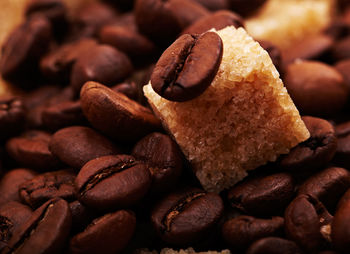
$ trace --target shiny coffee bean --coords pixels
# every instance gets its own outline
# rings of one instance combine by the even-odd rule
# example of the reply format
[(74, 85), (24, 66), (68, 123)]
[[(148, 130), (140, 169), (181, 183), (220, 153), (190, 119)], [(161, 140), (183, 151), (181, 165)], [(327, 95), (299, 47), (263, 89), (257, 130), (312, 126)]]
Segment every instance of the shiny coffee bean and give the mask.
[(156, 65), (151, 77), (151, 83), (153, 88), (156, 93), (165, 98), (172, 101), (185, 101), (193, 99), (203, 93), (213, 80), (220, 66), (223, 52), (223, 46), (221, 38), (215, 33), (208, 32), (199, 36), (185, 34), (180, 37), (162, 54)]
[(4, 254), (13, 253), (23, 254), (32, 253), (60, 253), (69, 235), (71, 224), (71, 215), (67, 202), (61, 199), (52, 199), (44, 204), (34, 212), (30, 218), (17, 230), (13, 234), (12, 238), (10, 240), (8, 245), (3, 252)]
[(281, 157), (280, 165), (283, 169), (294, 172), (311, 172), (316, 169), (323, 167), (329, 163), (333, 157), (337, 148), (337, 140), (333, 126), (328, 121), (318, 118), (307, 116), (301, 117), (304, 122), (310, 133), (310, 138), (307, 140), (297, 145), (296, 147), (292, 148), (289, 154)]
[(315, 252), (319, 250), (329, 242), (330, 242), (331, 225), (333, 218), (328, 212), (321, 202), (309, 195), (298, 195), (287, 208), (285, 212), (285, 229), (287, 237), (295, 242), (306, 251), (311, 252)]
[(225, 222), (222, 228), (222, 235), (225, 241), (231, 246), (238, 249), (243, 250), (247, 248), (251, 244), (257, 240), (261, 238), (273, 236), (281, 236), (283, 233), (283, 229), (284, 219), (281, 217), (274, 217), (267, 219), (261, 219), (249, 216), (239, 216)]
[(67, 200), (68, 202), (75, 199), (75, 192), (74, 185), (75, 175), (72, 171), (68, 170), (62, 170), (58, 171), (50, 172), (41, 174), (25, 182), (20, 185), (18, 190), (20, 197), (25, 203), (29, 205), (33, 208), (37, 208), (47, 201), (53, 198), (61, 198)]
[(240, 210), (245, 213), (257, 215), (271, 215), (280, 213), (289, 203), (292, 199), (294, 194), (294, 181), (292, 176), (287, 173), (279, 173), (271, 175), (253, 178), (251, 179), (245, 179), (244, 181), (230, 189), (228, 195), (228, 199), (232, 207)]
[(267, 0), (228, 0), (230, 5), (230, 8), (234, 11), (244, 16), (248, 16), (252, 14), (260, 8), (266, 1)]
[(39, 59), (46, 51), (49, 45), (51, 37), (51, 26), (48, 20), (42, 16), (34, 16), (28, 18), (25, 23), (16, 28), (9, 36), (2, 47), (2, 56), (0, 62), (0, 68), (2, 76), (4, 79), (18, 78), (18, 75), (23, 77), (23, 73), (30, 73), (35, 71)]
[(350, 172), (343, 168), (331, 167), (317, 173), (309, 178), (299, 187), (298, 194), (306, 194), (315, 197), (322, 202), (325, 206), (329, 208), (333, 208), (339, 200), (344, 193), (350, 188)]
[(346, 253), (349, 251), (350, 247), (350, 199), (349, 190), (344, 196), (341, 201), (334, 216), (331, 233), (332, 243), (334, 245), (335, 249), (341, 252), (342, 253)]
[(151, 218), (153, 225), (161, 239), (168, 243), (177, 244), (191, 244), (199, 240), (210, 232), (219, 220), (223, 212), (224, 206), (222, 201), (219, 195), (212, 193), (207, 193), (199, 189), (190, 189), (190, 190), (174, 192), (166, 197), (157, 204), (152, 211)]
[(295, 104), (302, 114), (317, 116), (329, 116), (340, 111), (344, 106), (347, 101), (349, 95), (349, 91), (341, 74), (334, 68), (321, 62), (311, 61), (297, 61), (289, 65), (286, 67), (285, 83), (286, 87)]
[(335, 164), (341, 166), (341, 167), (350, 168), (350, 122), (346, 122), (341, 124), (340, 124), (335, 127), (335, 131), (337, 138), (338, 141), (336, 153), (333, 160)]
[(80, 97), (83, 112), (92, 126), (106, 135), (122, 142), (134, 142), (151, 132), (161, 129), (160, 121), (155, 117), (149, 109), (141, 105), (122, 94), (111, 90), (107, 87), (95, 82), (88, 82), (82, 88)]
[(282, 238), (274, 237), (267, 237), (259, 240), (253, 243), (249, 248), (246, 253), (247, 254), (302, 254), (302, 252), (296, 244), (292, 241), (287, 240)]
[(61, 163), (58, 158), (51, 153), (48, 148), (50, 140), (52, 135), (48, 132), (35, 130), (23, 132), (20, 136), (9, 139), (6, 145), (6, 150), (9, 155), (18, 163), (23, 166), (42, 171), (51, 171), (60, 167)]
[(91, 224), (87, 226), (85, 230), (73, 237), (70, 241), (70, 253), (75, 254), (92, 254), (99, 253), (110, 254), (119, 253), (123, 250), (130, 240), (134, 232), (136, 224), (136, 217), (132, 212), (124, 210), (120, 210), (113, 213), (110, 213), (94, 220)]
[(174, 187), (177, 182), (179, 177), (181, 174), (183, 166), (183, 159), (182, 154), (178, 146), (169, 136), (157, 132), (148, 135), (139, 141), (134, 147), (132, 151), (132, 155), (137, 159), (143, 161), (147, 166), (152, 176), (152, 184), (151, 191), (157, 193), (166, 191)]
[(25, 121), (25, 110), (22, 99), (16, 98), (17, 97), (2, 95), (4, 96), (0, 96), (0, 139), (3, 140), (8, 138), (14, 135), (19, 133), (22, 129)]
[(200, 34), (204, 33), (213, 28), (217, 29), (215, 30), (220, 30), (228, 26), (233, 26), (237, 28), (240, 27), (244, 27), (244, 22), (242, 18), (243, 17), (241, 17), (235, 13), (227, 10), (221, 10), (213, 13), (209, 15), (207, 15), (198, 20), (191, 25), (186, 28), (182, 33), (183, 34)]
[(72, 226), (71, 230), (74, 232), (80, 232), (84, 230), (93, 219), (97, 217), (95, 212), (92, 210), (83, 205), (82, 203), (77, 200), (74, 201), (69, 203), (69, 205), (72, 217)]
[(121, 152), (119, 148), (112, 143), (105, 137), (90, 128), (81, 126), (74, 126), (61, 129), (54, 134), (49, 144), (49, 148), (51, 152), (55, 155), (62, 161), (73, 168), (78, 170), (87, 162), (95, 158), (107, 155), (115, 155)]
[(87, 54), (81, 55), (78, 57), (73, 67), (71, 75), (71, 84), (75, 91), (79, 92), (84, 83), (88, 81), (97, 81), (110, 86), (123, 80), (131, 74), (133, 68), (131, 63), (129, 59), (125, 54), (118, 50), (110, 46), (106, 45), (102, 45), (91, 48)]
[(350, 58), (350, 36), (348, 36), (336, 42), (331, 49), (331, 54), (334, 60), (337, 61), (346, 59)]
[(280, 74), (281, 76), (284, 72), (284, 70), (282, 64), (282, 57), (280, 49), (277, 46), (270, 42), (265, 40), (260, 40), (258, 41), (261, 47), (267, 51), (273, 63)]
[(78, 199), (86, 206), (101, 210), (109, 210), (126, 207), (136, 204), (147, 192), (151, 184), (151, 175), (148, 169), (144, 163), (137, 161), (134, 157), (127, 155), (119, 155), (115, 156), (104, 156), (90, 161), (83, 166), (80, 171), (75, 180), (75, 185), (77, 192)]
[(228, 9), (229, 7), (228, 0), (194, 0), (199, 3), (208, 9), (208, 10), (215, 11), (223, 9)]

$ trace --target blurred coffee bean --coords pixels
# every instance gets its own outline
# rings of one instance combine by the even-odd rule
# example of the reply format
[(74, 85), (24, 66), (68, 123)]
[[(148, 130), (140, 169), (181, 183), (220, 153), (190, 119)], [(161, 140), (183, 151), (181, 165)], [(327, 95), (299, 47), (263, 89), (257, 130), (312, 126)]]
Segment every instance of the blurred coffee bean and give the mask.
[(19, 187), (20, 185), (28, 180), (29, 180), (36, 176), (37, 173), (29, 169), (20, 168), (18, 169), (13, 169), (5, 173), (2, 177), (0, 181), (0, 207), (11, 201), (16, 201), (20, 202), (20, 198), (18, 193)]
[(82, 203), (77, 200), (76, 200), (68, 204), (69, 205), (72, 217), (72, 226), (71, 231), (75, 233), (83, 231), (92, 220), (96, 217), (96, 213), (92, 210), (83, 205)]
[(259, 9), (266, 1), (267, 0), (228, 0), (231, 9), (236, 12), (243, 16), (247, 16), (251, 15)]
[(41, 174), (21, 184), (18, 191), (21, 199), (27, 204), (33, 208), (37, 208), (50, 199), (58, 197), (66, 200), (69, 202), (75, 199), (75, 191), (74, 186), (75, 174), (70, 170), (62, 170), (58, 171), (50, 172)]
[(161, 127), (160, 121), (156, 118), (148, 108), (146, 108), (122, 94), (114, 91), (96, 82), (87, 82), (81, 90), (81, 103), (83, 112), (91, 124), (93, 126), (100, 131), (108, 136), (123, 142), (133, 142), (153, 131), (159, 130)]
[(53, 85), (43, 85), (29, 92), (28, 92), (22, 96), (22, 99), (24, 107), (27, 111), (30, 109), (34, 108), (37, 106), (42, 104), (50, 98), (51, 98), (57, 94), (61, 91), (61, 87)]
[(63, 162), (77, 170), (78, 170), (87, 162), (91, 160), (102, 156), (109, 155), (115, 155), (120, 153), (120, 149), (106, 138), (92, 129), (87, 127), (79, 126), (66, 127), (68, 128), (61, 129), (54, 134), (49, 144), (49, 148), (51, 152), (59, 158)]
[(161, 239), (168, 243), (175, 244), (192, 244), (202, 238), (210, 232), (219, 220), (223, 213), (224, 207), (223, 202), (219, 195), (212, 193), (207, 193), (199, 189), (192, 188), (185, 191), (178, 191), (170, 194), (156, 204), (151, 214), (151, 218), (153, 225)]
[(333, 58), (334, 61), (337, 61), (346, 59), (350, 58), (350, 36), (348, 36), (336, 42), (331, 49), (331, 54)]
[(341, 198), (337, 205), (337, 209), (342, 206), (346, 204), (350, 199), (350, 190), (349, 188)]
[(245, 213), (256, 215), (276, 215), (283, 211), (292, 199), (294, 195), (294, 181), (292, 176), (287, 173), (279, 173), (271, 175), (257, 177), (245, 180), (239, 184), (231, 188), (228, 194), (228, 199), (232, 207), (236, 208)]
[(12, 96), (2, 95), (0, 98), (0, 140), (4, 140), (14, 135), (19, 133), (23, 128), (25, 120), (25, 109), (22, 100), (18, 98)]
[(348, 71), (350, 67), (350, 59), (346, 59), (338, 62), (334, 65), (335, 69), (341, 73), (344, 79), (345, 83), (346, 84), (348, 89), (350, 90), (350, 72)]
[(71, 84), (75, 91), (79, 92), (84, 83), (88, 81), (96, 81), (109, 86), (121, 81), (128, 77), (132, 71), (133, 67), (129, 59), (125, 54), (118, 50), (110, 46), (106, 45), (101, 45), (91, 48), (89, 51), (89, 53), (80, 55), (74, 65), (72, 70), (71, 77)]
[(281, 217), (274, 217), (267, 219), (261, 219), (249, 216), (239, 216), (229, 220), (224, 223), (222, 229), (222, 235), (224, 239), (232, 248), (242, 250), (246, 249), (250, 245), (254, 242), (261, 238), (273, 236), (283, 236), (283, 231), (284, 219)]
[(129, 29), (131, 31), (135, 32), (139, 32), (138, 30), (138, 26), (137, 26), (134, 12), (127, 12), (122, 14), (110, 25), (119, 26)]
[(310, 138), (294, 147), (287, 155), (281, 157), (279, 164), (283, 169), (294, 172), (311, 172), (316, 169), (323, 167), (329, 163), (333, 157), (336, 151), (337, 147), (337, 140), (333, 126), (328, 121), (318, 118), (308, 116), (304, 116), (302, 119), (310, 133)]
[(330, 241), (331, 225), (333, 218), (320, 201), (313, 197), (308, 195), (298, 195), (287, 208), (285, 212), (285, 229), (287, 237), (295, 242), (306, 251), (313, 253), (325, 246)]
[(104, 156), (87, 162), (81, 169), (75, 180), (75, 184), (79, 201), (88, 206), (100, 210), (111, 210), (117, 208), (124, 208), (136, 204), (147, 192), (151, 184), (152, 179), (150, 172), (145, 164), (136, 160), (134, 157), (127, 155), (118, 155), (116, 156)]
[(139, 96), (138, 92), (138, 88), (135, 82), (123, 82), (111, 87), (110, 87), (113, 91), (121, 93), (125, 95), (129, 98), (133, 100), (137, 101)]
[(227, 0), (194, 0), (199, 3), (208, 9), (208, 10), (215, 11), (223, 9), (228, 9), (229, 7), (229, 1)]
[(288, 91), (295, 104), (302, 114), (317, 116), (329, 116), (340, 111), (344, 106), (349, 96), (349, 90), (345, 83), (341, 74), (334, 68), (321, 62), (311, 61), (297, 61), (287, 66), (285, 78), (285, 84)]
[[(8, 37), (2, 47), (2, 56), (0, 62), (0, 68), (3, 79), (14, 79), (25, 76), (29, 77), (23, 74), (30, 73), (35, 73), (39, 58), (45, 53), (49, 45), (51, 37), (51, 26), (48, 20), (42, 16), (33, 16), (28, 18), (25, 22), (15, 29)], [(17, 84), (24, 84), (23, 82)]]
[(337, 138), (338, 142), (337, 146), (336, 153), (333, 160), (335, 164), (346, 168), (350, 168), (350, 122), (346, 122), (341, 124), (340, 124), (335, 127), (335, 131)]
[(70, 253), (75, 254), (91, 254), (100, 253), (109, 254), (120, 253), (128, 243), (133, 235), (136, 224), (136, 220), (135, 216), (132, 212), (124, 210), (120, 210), (113, 213), (110, 213), (94, 220), (91, 224), (87, 226), (85, 230), (73, 237), (70, 241)]
[(41, 171), (51, 171), (57, 169), (61, 164), (58, 158), (51, 153), (48, 148), (50, 140), (52, 135), (44, 131), (34, 130), (30, 130), (32, 131), (27, 131), (21, 134), (21, 136), (12, 138), (7, 141), (6, 146), (6, 151), (16, 162), (22, 166), (27, 167)]
[(6, 247), (3, 253), (5, 254), (14, 253), (22, 254), (31, 253), (60, 253), (68, 237), (71, 225), (71, 215), (67, 202), (61, 199), (52, 199), (44, 204), (34, 212), (30, 218), (17, 230), (13, 234), (12, 238), (10, 239), (8, 247)]
[(152, 176), (152, 184), (151, 191), (155, 193), (161, 193), (165, 191), (169, 190), (174, 187), (177, 183), (182, 171), (183, 163), (183, 157), (179, 147), (169, 136), (159, 133), (155, 132), (146, 136), (137, 143), (134, 147), (132, 151), (132, 155), (137, 159), (143, 161), (147, 166)]
[(349, 191), (343, 196), (346, 196), (346, 198), (342, 198), (341, 203), (338, 207), (333, 220), (331, 233), (332, 241), (333, 246), (334, 244), (335, 249), (341, 252), (342, 253), (346, 253), (349, 251), (350, 247), (350, 198)]
[(317, 173), (310, 177), (299, 187), (298, 194), (306, 194), (315, 197), (319, 200), (329, 209), (334, 207), (341, 197), (347, 190), (350, 186), (350, 172), (343, 168), (331, 167)]
[(213, 28), (217, 30), (223, 29), (224, 28), (228, 26), (233, 26), (237, 28), (240, 27), (244, 27), (244, 22), (242, 18), (243, 17), (241, 17), (235, 13), (227, 10), (221, 10), (205, 16), (200, 19), (199, 19), (191, 25), (186, 28), (182, 33), (183, 34), (201, 34)]
[(282, 57), (280, 49), (277, 46), (270, 42), (265, 40), (260, 40), (258, 41), (261, 47), (267, 51), (272, 61), (276, 68), (279, 72), (281, 76), (285, 73), (284, 72), (282, 64)]
[(302, 252), (299, 248), (295, 243), (295, 242), (287, 240), (282, 238), (274, 237), (267, 237), (256, 241), (249, 247), (246, 253), (247, 254), (302, 254)]
[(350, 24), (346, 23), (342, 17), (338, 18), (336, 17), (325, 29), (323, 32), (325, 34), (337, 40), (341, 39), (350, 35)]

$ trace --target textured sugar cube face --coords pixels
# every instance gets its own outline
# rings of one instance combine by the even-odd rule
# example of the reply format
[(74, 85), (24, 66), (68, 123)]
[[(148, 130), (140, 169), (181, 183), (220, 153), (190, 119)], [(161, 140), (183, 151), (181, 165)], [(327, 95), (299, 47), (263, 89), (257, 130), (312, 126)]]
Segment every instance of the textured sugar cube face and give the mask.
[(317, 34), (329, 24), (332, 18), (334, 10), (334, 0), (269, 0), (269, 1), (260, 12), (256, 16), (246, 20), (245, 25), (248, 32), (251, 35), (256, 39), (267, 40), (273, 43), (283, 49), (285, 49), (300, 41), (307, 36), (313, 34)]
[(198, 97), (192, 100), (184, 102), (174, 102), (166, 100), (154, 92), (150, 84), (144, 87), (145, 94), (154, 111), (162, 121), (164, 126), (174, 138), (193, 167), (195, 173), (204, 188), (209, 191), (219, 192), (232, 186), (247, 175), (247, 170), (251, 170), (270, 161), (274, 161), (281, 154), (288, 153), (291, 148), (309, 137), (309, 133), (300, 117), (299, 113), (283, 85), (278, 73), (267, 52), (247, 34), (243, 28), (228, 27), (217, 32), (223, 41), (224, 49), (222, 61), (217, 74), (213, 81), (206, 91)]

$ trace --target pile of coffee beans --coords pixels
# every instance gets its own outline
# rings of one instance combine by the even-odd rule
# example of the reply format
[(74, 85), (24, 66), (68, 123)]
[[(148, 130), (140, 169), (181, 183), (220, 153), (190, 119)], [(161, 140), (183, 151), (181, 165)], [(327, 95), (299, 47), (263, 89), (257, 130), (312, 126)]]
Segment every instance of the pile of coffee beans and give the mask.
[[(29, 0), (23, 23), (10, 33), (2, 48), (0, 66), (1, 76), (22, 91), (16, 96), (0, 96), (0, 160), (1, 164), (0, 193), (0, 253), (101, 253), (105, 254), (132, 253), (139, 249), (160, 250), (165, 247), (177, 249), (192, 247), (197, 251), (230, 249), (232, 253), (269, 254), (315, 253), (320, 254), (350, 253), (350, 6), (347, 1), (339, 1), (338, 17), (321, 33), (310, 37), (283, 54), (276, 46), (267, 41), (260, 42), (272, 58), (310, 133), (311, 137), (274, 162), (252, 171), (248, 177), (234, 187), (219, 194), (206, 192), (200, 185), (178, 146), (163, 128), (159, 119), (153, 114), (141, 89), (152, 78), (158, 93), (177, 102), (192, 99), (205, 90), (215, 75), (222, 57), (222, 43), (215, 33), (203, 33), (212, 27), (220, 29), (230, 25), (244, 27), (244, 18), (254, 14), (265, 0), (123, 0), (88, 3), (71, 16), (62, 0)], [(190, 50), (195, 58), (205, 57), (199, 62), (187, 62)], [(165, 50), (172, 44), (173, 55)]]

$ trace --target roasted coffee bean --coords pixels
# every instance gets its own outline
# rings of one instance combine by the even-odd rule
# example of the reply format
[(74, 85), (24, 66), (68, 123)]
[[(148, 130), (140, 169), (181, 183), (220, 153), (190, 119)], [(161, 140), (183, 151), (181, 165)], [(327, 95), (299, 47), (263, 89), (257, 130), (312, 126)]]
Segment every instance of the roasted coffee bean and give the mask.
[(48, 100), (60, 92), (62, 89), (61, 87), (53, 85), (43, 85), (23, 95), (22, 100), (24, 108), (27, 110), (31, 109), (43, 104)]
[(13, 253), (23, 254), (32, 253), (60, 253), (68, 237), (71, 225), (71, 215), (67, 202), (61, 199), (52, 199), (44, 204), (34, 212), (32, 216), (17, 230), (13, 234), (12, 238), (10, 239), (9, 244), (2, 253), (6, 254)]
[(55, 131), (68, 126), (77, 125), (86, 125), (87, 121), (82, 111), (80, 101), (67, 101), (45, 108), (42, 113), (42, 120), (43, 124), (47, 129)]
[(79, 201), (89, 207), (101, 210), (109, 210), (126, 207), (136, 204), (147, 192), (151, 184), (151, 175), (148, 169), (144, 163), (136, 161), (134, 157), (127, 155), (118, 155), (116, 156), (104, 156), (90, 161), (83, 166), (80, 171), (75, 180), (75, 184)]
[(6, 150), (11, 157), (18, 163), (23, 166), (31, 168), (42, 171), (51, 171), (60, 167), (61, 163), (57, 157), (52, 154), (49, 150), (48, 146), (51, 139), (51, 134), (44, 131), (33, 130), (24, 132), (21, 136), (12, 138), (7, 141), (6, 146)]
[(257, 215), (274, 215), (280, 213), (289, 203), (292, 199), (294, 194), (294, 184), (293, 177), (287, 173), (279, 173), (271, 175), (258, 177), (250, 179), (246, 179), (242, 182), (231, 189), (228, 194), (228, 199), (232, 207), (240, 210), (245, 213)]
[(25, 111), (23, 103), (21, 99), (15, 97), (3, 95), (4, 96), (0, 96), (0, 139), (3, 140), (12, 136), (19, 133), (22, 129), (25, 121)]
[(267, 237), (259, 240), (253, 243), (249, 248), (246, 253), (247, 254), (302, 254), (302, 252), (296, 244), (292, 241), (287, 240), (282, 238), (274, 237)]
[(336, 42), (331, 49), (331, 53), (334, 60), (337, 61), (346, 59), (350, 58), (350, 36), (348, 36), (343, 39), (339, 41)]
[(338, 18), (336, 17), (326, 28), (323, 32), (325, 34), (337, 40), (341, 39), (350, 35), (350, 24), (346, 23), (342, 17)]
[(123, 82), (125, 83), (120, 83), (116, 85), (111, 87), (111, 90), (121, 93), (125, 95), (129, 98), (136, 101), (138, 100), (139, 96), (138, 88), (135, 82)]
[(48, 20), (42, 16), (34, 16), (27, 19), (26, 22), (21, 25), (10, 34), (2, 48), (2, 56), (0, 62), (0, 68), (2, 77), (8, 79), (17, 78), (25, 73), (35, 72), (38, 60), (47, 50), (51, 37), (51, 26)]
[(184, 34), (201, 34), (206, 32), (212, 28), (215, 28), (216, 30), (220, 30), (228, 26), (233, 26), (237, 28), (239, 27), (243, 27), (243, 21), (242, 17), (241, 17), (235, 13), (227, 10), (221, 10), (205, 16), (198, 20), (188, 27), (181, 33)]
[(333, 218), (328, 212), (321, 202), (309, 195), (298, 195), (287, 208), (285, 212), (285, 229), (287, 237), (294, 241), (305, 250), (313, 253), (318, 251), (330, 241), (331, 225)]
[(346, 59), (338, 62), (334, 65), (335, 69), (341, 73), (348, 88), (350, 91), (350, 74), (348, 70), (349, 70), (350, 66), (350, 59)]
[(49, 144), (49, 148), (52, 153), (58, 157), (62, 161), (75, 169), (79, 169), (87, 162), (91, 160), (102, 156), (109, 155), (115, 155), (121, 153), (120, 149), (106, 138), (90, 128), (81, 126), (73, 126), (62, 129), (58, 131), (53, 135), (51, 140)]
[(317, 116), (329, 116), (340, 111), (344, 106), (349, 96), (349, 91), (341, 74), (334, 68), (321, 62), (311, 61), (298, 61), (287, 66), (285, 78), (285, 84), (287, 89), (295, 104), (302, 114)]
[(343, 168), (330, 167), (312, 176), (308, 179), (299, 187), (298, 194), (307, 194), (317, 198), (328, 208), (334, 208), (334, 207), (341, 197), (350, 187), (350, 172)]
[(97, 217), (95, 212), (85, 206), (80, 202), (77, 199), (69, 204), (70, 209), (72, 217), (72, 229), (70, 229), (74, 232), (79, 232), (83, 231), (90, 222), (96, 217)]
[(142, 161), (146, 163), (150, 172), (152, 176), (152, 183), (151, 192), (163, 192), (173, 188), (178, 181), (179, 176), (181, 175), (183, 164), (183, 158), (180, 150), (178, 146), (169, 136), (159, 133), (152, 133), (140, 140), (134, 147), (132, 151), (132, 155), (137, 159)]
[(327, 121), (319, 118), (318, 118), (306, 116), (302, 117), (302, 119), (304, 122), (310, 133), (310, 138), (307, 140), (297, 145), (296, 147), (292, 148), (289, 154), (281, 157), (280, 165), (283, 169), (294, 172), (310, 172), (314, 170), (325, 166), (333, 157), (337, 148), (337, 140), (333, 126)]
[(199, 240), (209, 233), (216, 224), (222, 215), (224, 207), (223, 202), (218, 194), (211, 193), (207, 193), (202, 190), (193, 188), (189, 190), (175, 192), (167, 196), (156, 205), (152, 211), (151, 219), (159, 237), (168, 243), (177, 244), (190, 244)]
[(277, 46), (270, 42), (265, 40), (260, 40), (258, 41), (261, 47), (265, 49), (268, 53), (273, 63), (278, 71), (279, 71), (280, 75), (283, 75), (284, 71), (282, 65), (282, 57), (280, 49)]
[(252, 14), (260, 8), (266, 1), (267, 0), (228, 0), (230, 5), (230, 8), (234, 11), (244, 16), (248, 16)]
[(84, 231), (74, 236), (70, 241), (70, 253), (75, 254), (90, 254), (100, 253), (109, 254), (120, 253), (128, 243), (133, 235), (136, 224), (136, 220), (135, 216), (132, 212), (124, 210), (120, 210), (116, 212), (107, 214), (94, 220)]
[(335, 164), (346, 168), (350, 168), (350, 122), (347, 122), (340, 124), (335, 127), (335, 131), (337, 138), (337, 146), (336, 153), (333, 160)]
[(249, 216), (239, 216), (229, 220), (224, 223), (222, 229), (222, 235), (225, 241), (231, 246), (238, 249), (243, 250), (247, 248), (251, 244), (255, 241), (261, 238), (273, 236), (283, 236), (283, 229), (284, 219), (281, 217), (274, 217), (267, 219), (261, 219)]
[(343, 253), (347, 253), (349, 251), (350, 247), (350, 199), (349, 190), (343, 197), (338, 207), (333, 220), (331, 231), (332, 244), (334, 245), (337, 250)]
[(156, 118), (148, 108), (146, 108), (122, 94), (111, 90), (111, 89), (95, 82), (88, 82), (83, 87), (81, 91), (81, 103), (83, 112), (91, 124), (93, 126), (100, 131), (108, 136), (123, 142), (133, 142), (153, 131), (159, 130), (161, 127), (160, 121)]
[(215, 11), (223, 9), (228, 9), (229, 7), (228, 0), (194, 0), (199, 3), (208, 9), (208, 10)]
[(0, 201), (0, 207), (7, 203), (11, 201), (20, 201), (20, 196), (19, 198), (18, 190), (20, 185), (28, 180), (29, 180), (36, 176), (37, 173), (29, 169), (20, 168), (18, 169), (14, 169), (7, 172), (3, 175), (0, 181), (0, 194), (1, 192)]
[(72, 171), (68, 170), (62, 170), (58, 171), (50, 172), (41, 174), (23, 183), (19, 187), (19, 193), (20, 197), (25, 203), (29, 205), (33, 208), (37, 208), (50, 199), (58, 197), (66, 200), (71, 201), (75, 199), (75, 192), (74, 185), (75, 175)]
[(152, 74), (151, 79), (152, 86), (155, 92), (167, 99), (173, 101), (185, 101), (193, 99), (203, 93), (213, 80), (221, 63), (223, 51), (223, 46), (221, 38), (215, 32), (208, 32), (199, 36), (185, 34), (180, 37), (164, 52), (158, 61)]
[(129, 59), (125, 54), (118, 50), (110, 46), (106, 45), (102, 45), (91, 48), (88, 54), (80, 55), (74, 65), (72, 70), (71, 77), (71, 84), (74, 90), (78, 92), (85, 82), (90, 81), (97, 81), (110, 86), (116, 83), (121, 81), (130, 75), (133, 68), (131, 63)]

